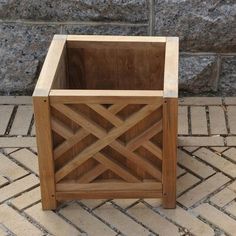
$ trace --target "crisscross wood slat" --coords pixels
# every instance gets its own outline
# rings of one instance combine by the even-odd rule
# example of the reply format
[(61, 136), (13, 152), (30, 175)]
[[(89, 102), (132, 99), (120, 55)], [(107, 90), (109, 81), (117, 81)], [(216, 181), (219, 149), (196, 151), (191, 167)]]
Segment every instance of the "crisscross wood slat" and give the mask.
[[(83, 130), (78, 130), (75, 134), (66, 127), (65, 126), (62, 122), (58, 121), (59, 120), (52, 119), (52, 128), (55, 132), (61, 136), (66, 139), (65, 141), (54, 150), (54, 158), (55, 160), (72, 147), (80, 140), (86, 137), (90, 134), (88, 131), (81, 129)], [(127, 148), (131, 150), (132, 151), (136, 149), (140, 146), (145, 144), (145, 140), (148, 140), (158, 133), (162, 130), (162, 121), (159, 121), (153, 125), (148, 129), (132, 140), (128, 143)], [(125, 107), (124, 105), (116, 104), (111, 106), (112, 107), (116, 109), (111, 109), (109, 110), (113, 112), (111, 113), (115, 113), (120, 109)], [(159, 159), (163, 159), (160, 157), (162, 156), (162, 152), (160, 148), (156, 147), (157, 151), (153, 154), (156, 155)], [(117, 118), (118, 119), (120, 124), (124, 123), (118, 118)]]
[(142, 141), (139, 146), (125, 146), (119, 141), (115, 139), (117, 138), (146, 117), (161, 106), (161, 102), (160, 104), (150, 105), (146, 105), (138, 111), (133, 114), (124, 121), (114, 114), (122, 110), (126, 106), (118, 104), (111, 105), (107, 110), (103, 105), (97, 104), (88, 104), (88, 106), (115, 126), (114, 128), (107, 133), (103, 128), (77, 110), (76, 111), (68, 106), (63, 104), (53, 104), (52, 106), (81, 127), (75, 134), (71, 131), (61, 122), (54, 119), (52, 121), (52, 129), (66, 140), (54, 149), (54, 159), (58, 158), (65, 152), (82, 139), (91, 134), (95, 135), (99, 139), (94, 143), (86, 148), (56, 172), (56, 182), (58, 182), (76, 168), (81, 165), (91, 157), (96, 160), (107, 168), (102, 168), (100, 164), (96, 166), (79, 178), (79, 181), (85, 182), (94, 180), (94, 175), (97, 177), (108, 169), (115, 173), (127, 182), (140, 182), (139, 176), (134, 176), (125, 166), (98, 152), (108, 145), (125, 157), (136, 164), (142, 169), (158, 180), (161, 181), (161, 171), (155, 166), (143, 157), (133, 152), (136, 148), (142, 145), (148, 149), (160, 159), (162, 154), (160, 148), (153, 144), (147, 140), (162, 130), (162, 122), (160, 121), (151, 127), (136, 139)]
[(81, 183), (88, 183), (92, 181), (98, 177), (100, 175), (105, 172), (108, 168), (106, 167), (102, 164), (97, 164), (96, 166), (91, 169), (91, 170), (87, 172), (82, 176), (80, 178), (79, 177), (77, 181)]

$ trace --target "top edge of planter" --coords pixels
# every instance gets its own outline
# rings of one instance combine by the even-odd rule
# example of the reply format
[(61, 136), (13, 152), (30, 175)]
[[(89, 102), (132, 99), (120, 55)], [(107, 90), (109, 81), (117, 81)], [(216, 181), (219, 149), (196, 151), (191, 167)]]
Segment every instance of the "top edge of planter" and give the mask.
[(98, 40), (99, 41), (103, 41), (107, 42), (112, 41), (123, 42), (121, 41), (128, 42), (136, 42), (134, 41), (141, 42), (166, 42), (168, 38), (168, 40), (174, 41), (178, 43), (179, 41), (179, 37), (173, 36), (134, 36), (114, 35), (75, 35), (71, 34), (67, 35), (60, 34), (56, 34), (53, 36), (53, 40), (76, 40), (81, 41), (82, 40), (90, 41), (94, 41)]
[(67, 44), (69, 42), (74, 42), (78, 41), (87, 43), (87, 45), (94, 42), (101, 43), (99, 42), (109, 43), (109, 42), (117, 44), (118, 43), (133, 43), (134, 47), (140, 43), (147, 43), (155, 45), (155, 43), (164, 43), (165, 45), (164, 75), (164, 81), (163, 98), (178, 98), (178, 75), (179, 53), (179, 37), (170, 37), (136, 36), (121, 36), (99, 35), (54, 35), (53, 39), (50, 46), (45, 60), (37, 83), (32, 97), (48, 97), (50, 93), (52, 86), (54, 80), (58, 71), (58, 66), (62, 56), (64, 50), (66, 50)]

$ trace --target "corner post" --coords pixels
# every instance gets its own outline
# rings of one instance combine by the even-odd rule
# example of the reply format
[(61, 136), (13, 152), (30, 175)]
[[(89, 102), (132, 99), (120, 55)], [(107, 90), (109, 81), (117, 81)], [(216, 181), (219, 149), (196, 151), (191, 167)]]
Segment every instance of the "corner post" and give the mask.
[(163, 157), (162, 172), (163, 178), (162, 176), (163, 188), (163, 208), (176, 208), (176, 176), (177, 154), (177, 130), (178, 98), (168, 98), (164, 100), (163, 109)]
[(179, 41), (177, 37), (167, 37), (166, 44), (165, 56), (164, 79), (164, 93), (163, 116), (163, 153), (162, 172), (163, 194), (163, 208), (176, 208), (176, 178), (177, 156), (177, 138), (178, 106), (178, 72), (179, 50)]
[(57, 206), (55, 184), (55, 171), (53, 153), (53, 146), (51, 125), (50, 112), (50, 103), (49, 94), (53, 83), (58, 75), (58, 71), (60, 68), (59, 64), (62, 56), (66, 48), (66, 43), (67, 35), (54, 35), (53, 39), (50, 46), (45, 60), (38, 80), (33, 94), (33, 101), (35, 122), (38, 153), (38, 157), (40, 180), (41, 194), (42, 206), (43, 210), (48, 210), (55, 209)]
[(35, 123), (37, 140), (38, 154), (39, 171), (40, 177), (41, 193), (42, 207), (44, 210), (55, 209), (57, 205), (55, 194), (55, 174), (53, 156), (52, 149), (53, 151), (52, 138), (50, 119), (50, 114), (49, 97), (34, 97), (33, 99), (34, 111)]

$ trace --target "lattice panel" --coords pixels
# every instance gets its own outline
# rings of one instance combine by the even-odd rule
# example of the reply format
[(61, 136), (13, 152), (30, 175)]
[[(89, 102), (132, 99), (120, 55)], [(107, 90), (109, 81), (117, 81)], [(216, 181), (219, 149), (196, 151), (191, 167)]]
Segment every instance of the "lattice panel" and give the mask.
[(161, 171), (162, 163), (162, 104), (67, 104), (53, 103), (51, 110), (52, 118), (51, 123), (54, 147), (53, 153), (56, 169), (55, 178), (56, 182), (63, 180), (74, 180), (78, 183), (82, 183), (103, 182), (108, 180), (117, 181), (122, 181), (128, 183), (137, 183), (149, 180), (153, 181), (160, 182), (162, 177)]

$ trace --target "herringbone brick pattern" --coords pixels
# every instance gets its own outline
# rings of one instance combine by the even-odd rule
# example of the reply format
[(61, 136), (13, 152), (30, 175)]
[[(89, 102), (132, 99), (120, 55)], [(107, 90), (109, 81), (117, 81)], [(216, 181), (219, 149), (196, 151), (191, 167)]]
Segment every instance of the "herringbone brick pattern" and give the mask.
[(55, 211), (42, 212), (41, 208), (37, 158), (37, 150), (35, 146), (35, 136), (33, 114), (30, 97), (0, 97), (0, 235), (89, 235), (103, 236), (108, 235), (161, 235), (165, 236), (188, 235), (210, 236), (215, 235), (236, 235), (236, 118), (236, 98), (190, 98), (180, 99), (179, 120), (179, 135), (177, 197), (177, 208), (173, 210), (162, 209), (160, 199), (126, 199), (82, 200), (64, 203)]

